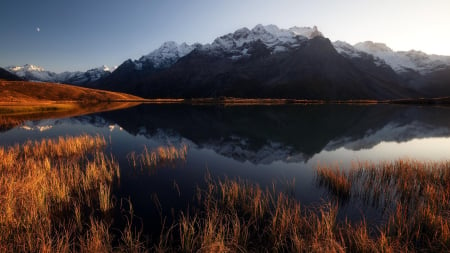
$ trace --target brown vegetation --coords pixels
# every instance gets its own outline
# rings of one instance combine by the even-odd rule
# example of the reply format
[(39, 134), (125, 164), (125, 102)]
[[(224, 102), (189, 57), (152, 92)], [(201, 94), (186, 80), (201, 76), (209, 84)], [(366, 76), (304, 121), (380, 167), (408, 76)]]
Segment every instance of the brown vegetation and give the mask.
[[(121, 208), (111, 195), (113, 188), (120, 178), (118, 165), (113, 158), (106, 156), (102, 151), (106, 143), (103, 138), (84, 135), (77, 137), (68, 137), (55, 140), (29, 141), (23, 144), (0, 148), (0, 252), (103, 252), (120, 251), (135, 252), (147, 250), (177, 252), (267, 252), (396, 252), (419, 251), (448, 252), (450, 248), (450, 162), (437, 163), (402, 160), (390, 163), (360, 163), (345, 172), (334, 166), (321, 166), (317, 171), (317, 180), (339, 199), (355, 198), (386, 211), (385, 223), (378, 225), (375, 230), (363, 221), (357, 224), (337, 219), (340, 202), (323, 203), (316, 206), (302, 206), (292, 194), (279, 192), (275, 186), (263, 189), (249, 181), (213, 178), (206, 174), (206, 186), (198, 189), (196, 196), (197, 204), (177, 213), (171, 209), (175, 219), (174, 223), (163, 227), (159, 239), (151, 248), (132, 224), (134, 216), (131, 201), (127, 201), (129, 213), (125, 226), (121, 228), (114, 227), (112, 213), (114, 209)], [(155, 167), (161, 163), (186, 159), (187, 146), (175, 147), (168, 146), (150, 150), (146, 148), (140, 155), (130, 154), (129, 159), (136, 166)]]
[(263, 190), (258, 185), (240, 180), (214, 180), (207, 176), (207, 187), (198, 191), (197, 198), (201, 208), (179, 213), (178, 221), (161, 234), (161, 240), (155, 248), (163, 251), (200, 252), (264, 252), (268, 251), (283, 252), (448, 252), (450, 248), (450, 162), (436, 163), (427, 163), (409, 160), (400, 160), (395, 162), (375, 164), (367, 162), (358, 164), (353, 168), (345, 172), (334, 166), (329, 167), (323, 166), (317, 170), (317, 178), (332, 194), (340, 199), (356, 198), (378, 206), (381, 210), (386, 210), (386, 223), (377, 225), (375, 232), (363, 221), (357, 224), (351, 223), (347, 219), (339, 221), (336, 218), (340, 202), (325, 203), (315, 207), (304, 207), (290, 195), (270, 189)]
[(150, 172), (155, 172), (154, 170), (157, 166), (172, 165), (180, 161), (185, 161), (187, 154), (187, 144), (182, 144), (178, 148), (172, 145), (166, 146), (160, 146), (150, 150), (145, 146), (143, 151), (139, 155), (133, 152), (128, 155), (128, 159), (131, 166), (136, 169), (136, 168), (145, 169), (143, 168), (149, 169)]
[(21, 81), (6, 81), (0, 80), (0, 114), (2, 118), (0, 125), (7, 130), (11, 122), (20, 122), (26, 120), (32, 120), (52, 118), (69, 117), (81, 115), (96, 112), (106, 111), (127, 108), (138, 104), (144, 100), (138, 97), (122, 93), (113, 92), (91, 89), (68, 85), (51, 83), (45, 83)]
[(0, 80), (0, 102), (11, 103), (18, 102), (31, 104), (45, 102), (87, 102), (89, 103), (101, 101), (138, 101), (143, 100), (139, 97), (122, 93), (99, 90), (63, 84), (21, 81), (8, 81)]
[(309, 99), (270, 98), (251, 98), (229, 97), (220, 97), (216, 98), (212, 97), (207, 97), (205, 98), (155, 98), (145, 99), (143, 102), (150, 104), (182, 104), (205, 105), (243, 106), (244, 105), (290, 105), (295, 104), (299, 105), (318, 104), (339, 104), (362, 105), (389, 104), (401, 104), (424, 105), (446, 105), (450, 104), (450, 97), (420, 98), (395, 99), (389, 100), (361, 99), (335, 100)]
[(191, 98), (187, 99), (179, 98), (169, 98), (147, 99), (146, 98), (145, 103), (152, 104), (182, 104), (205, 105), (214, 105), (235, 106), (258, 105), (292, 105), (297, 104), (297, 105), (320, 104), (375, 104), (379, 102), (375, 100), (318, 100), (298, 99), (276, 98), (249, 98), (227, 97), (211, 98)]
[[(41, 141), (29, 141), (23, 144), (0, 148), (0, 252), (109, 252), (115, 249), (122, 250), (135, 249), (143, 244), (138, 243), (139, 234), (132, 232), (130, 224), (123, 229), (122, 238), (115, 239), (111, 231), (112, 220), (109, 214), (114, 205), (111, 194), (111, 187), (120, 177), (118, 164), (111, 158), (105, 155), (102, 150), (106, 143), (104, 139), (98, 136), (94, 137), (85, 135), (77, 137), (61, 137), (56, 140), (45, 139)], [(117, 245), (113, 247), (115, 241)]]
[(0, 131), (2, 131), (10, 129), (20, 125), (25, 121), (17, 118), (2, 116), (0, 116)]
[(160, 241), (155, 248), (160, 251), (191, 252), (324, 252), (392, 252), (405, 249), (395, 240), (388, 239), (383, 233), (378, 238), (372, 238), (365, 223), (353, 225), (346, 221), (338, 222), (337, 218), (338, 206), (330, 203), (324, 203), (316, 207), (303, 207), (293, 196), (283, 193), (278, 193), (273, 189), (261, 189), (258, 185), (240, 180), (214, 180), (208, 178), (207, 187), (198, 190), (197, 198), (200, 204), (200, 209), (179, 213), (178, 221), (161, 234)]
[[(330, 168), (321, 168), (318, 172), (318, 177), (334, 185), (329, 188), (346, 188), (351, 185), (349, 191), (353, 197), (375, 206), (382, 210), (386, 210), (387, 223), (380, 227), (381, 235), (384, 239), (411, 251), (417, 250), (422, 251), (442, 252), (450, 250), (450, 162), (423, 162), (411, 160), (399, 160), (395, 162), (375, 164), (367, 162), (357, 164), (346, 173)], [(338, 194), (338, 198), (348, 198), (348, 193)], [(337, 181), (333, 178), (342, 178)]]
[(340, 199), (355, 198), (377, 206), (382, 210), (386, 210), (386, 223), (380, 224), (373, 230), (374, 224), (368, 225), (363, 221), (356, 224), (350, 222), (346, 219), (339, 221), (336, 218), (340, 202), (324, 203), (315, 207), (303, 207), (292, 195), (276, 192), (275, 188), (262, 190), (258, 185), (240, 180), (215, 180), (207, 175), (207, 187), (198, 190), (197, 198), (199, 202), (200, 208), (178, 213), (178, 220), (160, 235), (160, 241), (155, 247), (159, 251), (209, 252), (335, 252), (448, 252), (450, 248), (450, 162), (435, 163), (431, 162), (427, 163), (410, 160), (400, 160), (395, 162), (375, 164), (368, 162), (358, 164), (345, 172), (334, 166), (322, 166), (317, 171), (317, 178), (332, 194)]
[(122, 109), (138, 105), (140, 103), (134, 102), (112, 102), (108, 103), (83, 104), (75, 103), (52, 103), (36, 105), (37, 104), (29, 105), (0, 105), (0, 129), (7, 129), (21, 124), (21, 122), (28, 120), (34, 120), (58, 118), (73, 117), (93, 113), (115, 110)]
[(346, 173), (335, 166), (335, 168), (325, 167), (320, 167), (320, 165), (317, 169), (318, 181), (320, 186), (326, 186), (330, 192), (338, 196), (342, 199), (346, 199), (350, 197), (351, 183), (348, 179)]

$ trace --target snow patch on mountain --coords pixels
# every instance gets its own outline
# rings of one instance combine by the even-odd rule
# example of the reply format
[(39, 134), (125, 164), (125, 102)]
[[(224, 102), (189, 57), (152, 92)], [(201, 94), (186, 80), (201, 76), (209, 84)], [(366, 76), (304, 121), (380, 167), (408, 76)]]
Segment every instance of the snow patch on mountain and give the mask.
[(374, 56), (388, 64), (392, 69), (398, 73), (402, 73), (410, 71), (415, 71), (421, 74), (425, 74), (448, 67), (450, 66), (450, 57), (447, 56), (431, 55), (426, 54), (420, 51), (411, 50), (409, 51), (394, 51), (383, 43), (377, 43), (370, 41), (365, 41), (354, 45), (354, 49), (368, 53)]
[(351, 58), (361, 57), (363, 52), (358, 50), (348, 43), (343, 41), (336, 41), (332, 43), (334, 47), (338, 53), (344, 56)]

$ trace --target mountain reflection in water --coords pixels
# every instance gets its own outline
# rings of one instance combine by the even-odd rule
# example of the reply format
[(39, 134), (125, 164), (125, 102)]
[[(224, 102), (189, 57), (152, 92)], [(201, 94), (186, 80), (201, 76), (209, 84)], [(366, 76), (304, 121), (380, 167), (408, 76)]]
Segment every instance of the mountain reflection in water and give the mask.
[[(158, 142), (170, 142), (186, 140), (200, 148), (211, 150), (218, 154), (242, 162), (248, 161), (254, 164), (269, 164), (277, 161), (290, 162), (306, 162), (321, 151), (328, 152), (342, 148), (353, 151), (372, 149), (380, 143), (391, 142), (404, 143), (416, 139), (450, 136), (450, 107), (427, 107), (384, 105), (369, 105), (365, 106), (345, 105), (269, 106), (196, 106), (173, 104), (171, 105), (143, 105), (123, 110), (106, 112), (73, 118), (26, 122), (12, 130), (3, 132), (3, 140), (19, 141), (21, 136), (25, 136), (29, 139), (61, 134), (66, 135), (76, 132), (85, 132), (94, 127), (110, 132), (116, 128), (122, 130), (130, 136), (128, 142), (133, 142), (132, 136), (137, 136)], [(51, 131), (54, 125), (64, 126)], [(33, 132), (25, 135), (22, 130)], [(23, 133), (19, 134), (13, 135), (18, 131)], [(434, 150), (429, 150), (430, 156)]]
[(332, 151), (341, 148), (355, 151), (363, 149), (370, 149), (382, 142), (396, 142), (403, 143), (415, 139), (450, 136), (450, 108), (379, 105), (360, 106), (348, 105), (271, 106), (225, 107), (212, 106), (160, 105), (145, 105), (122, 111), (116, 111), (99, 114), (107, 122), (117, 124), (131, 134), (150, 137), (164, 133), (171, 135), (177, 135), (191, 141), (200, 148), (205, 148), (227, 157), (240, 161), (249, 161), (255, 164), (268, 164), (276, 161), (297, 162), (304, 162), (322, 151)]

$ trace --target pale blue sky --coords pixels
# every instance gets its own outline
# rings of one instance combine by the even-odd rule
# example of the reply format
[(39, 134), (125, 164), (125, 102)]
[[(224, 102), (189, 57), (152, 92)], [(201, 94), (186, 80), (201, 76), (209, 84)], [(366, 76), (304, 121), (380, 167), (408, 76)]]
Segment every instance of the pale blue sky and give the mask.
[(217, 37), (245, 26), (251, 28), (258, 24), (274, 24), (282, 28), (317, 25), (324, 35), (332, 40), (343, 40), (352, 44), (367, 40), (383, 42), (395, 50), (404, 50), (415, 49), (430, 53), (450, 55), (450, 1), (446, 0), (368, 0), (364, 1), (350, 0), (317, 0), (313, 1), (291, 0), (230, 0), (224, 1), (202, 0), (181, 1), (159, 0), (112, 0), (108, 1), (94, 0), (0, 0), (0, 66), (21, 65), (28, 63), (38, 65), (52, 71), (60, 72), (66, 70), (85, 70), (105, 64), (109, 66), (119, 65), (128, 58), (135, 59), (154, 50), (165, 41), (210, 43)]

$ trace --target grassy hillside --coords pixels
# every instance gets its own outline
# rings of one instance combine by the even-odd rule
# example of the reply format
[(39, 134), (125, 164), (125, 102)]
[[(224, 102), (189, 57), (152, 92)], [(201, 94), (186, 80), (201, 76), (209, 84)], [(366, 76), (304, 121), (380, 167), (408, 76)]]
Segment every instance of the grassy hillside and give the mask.
[(0, 103), (23, 103), (30, 104), (54, 102), (86, 102), (88, 103), (105, 101), (132, 101), (141, 100), (141, 98), (139, 97), (122, 93), (105, 91), (86, 88), (62, 84), (19, 81), (8, 81), (0, 80)]
[(62, 84), (21, 81), (12, 81), (0, 80), (0, 130), (8, 129), (17, 125), (26, 120), (35, 120), (47, 118), (56, 118), (69, 117), (98, 112), (127, 108), (139, 104), (143, 99), (139, 97), (122, 93), (98, 90)]

